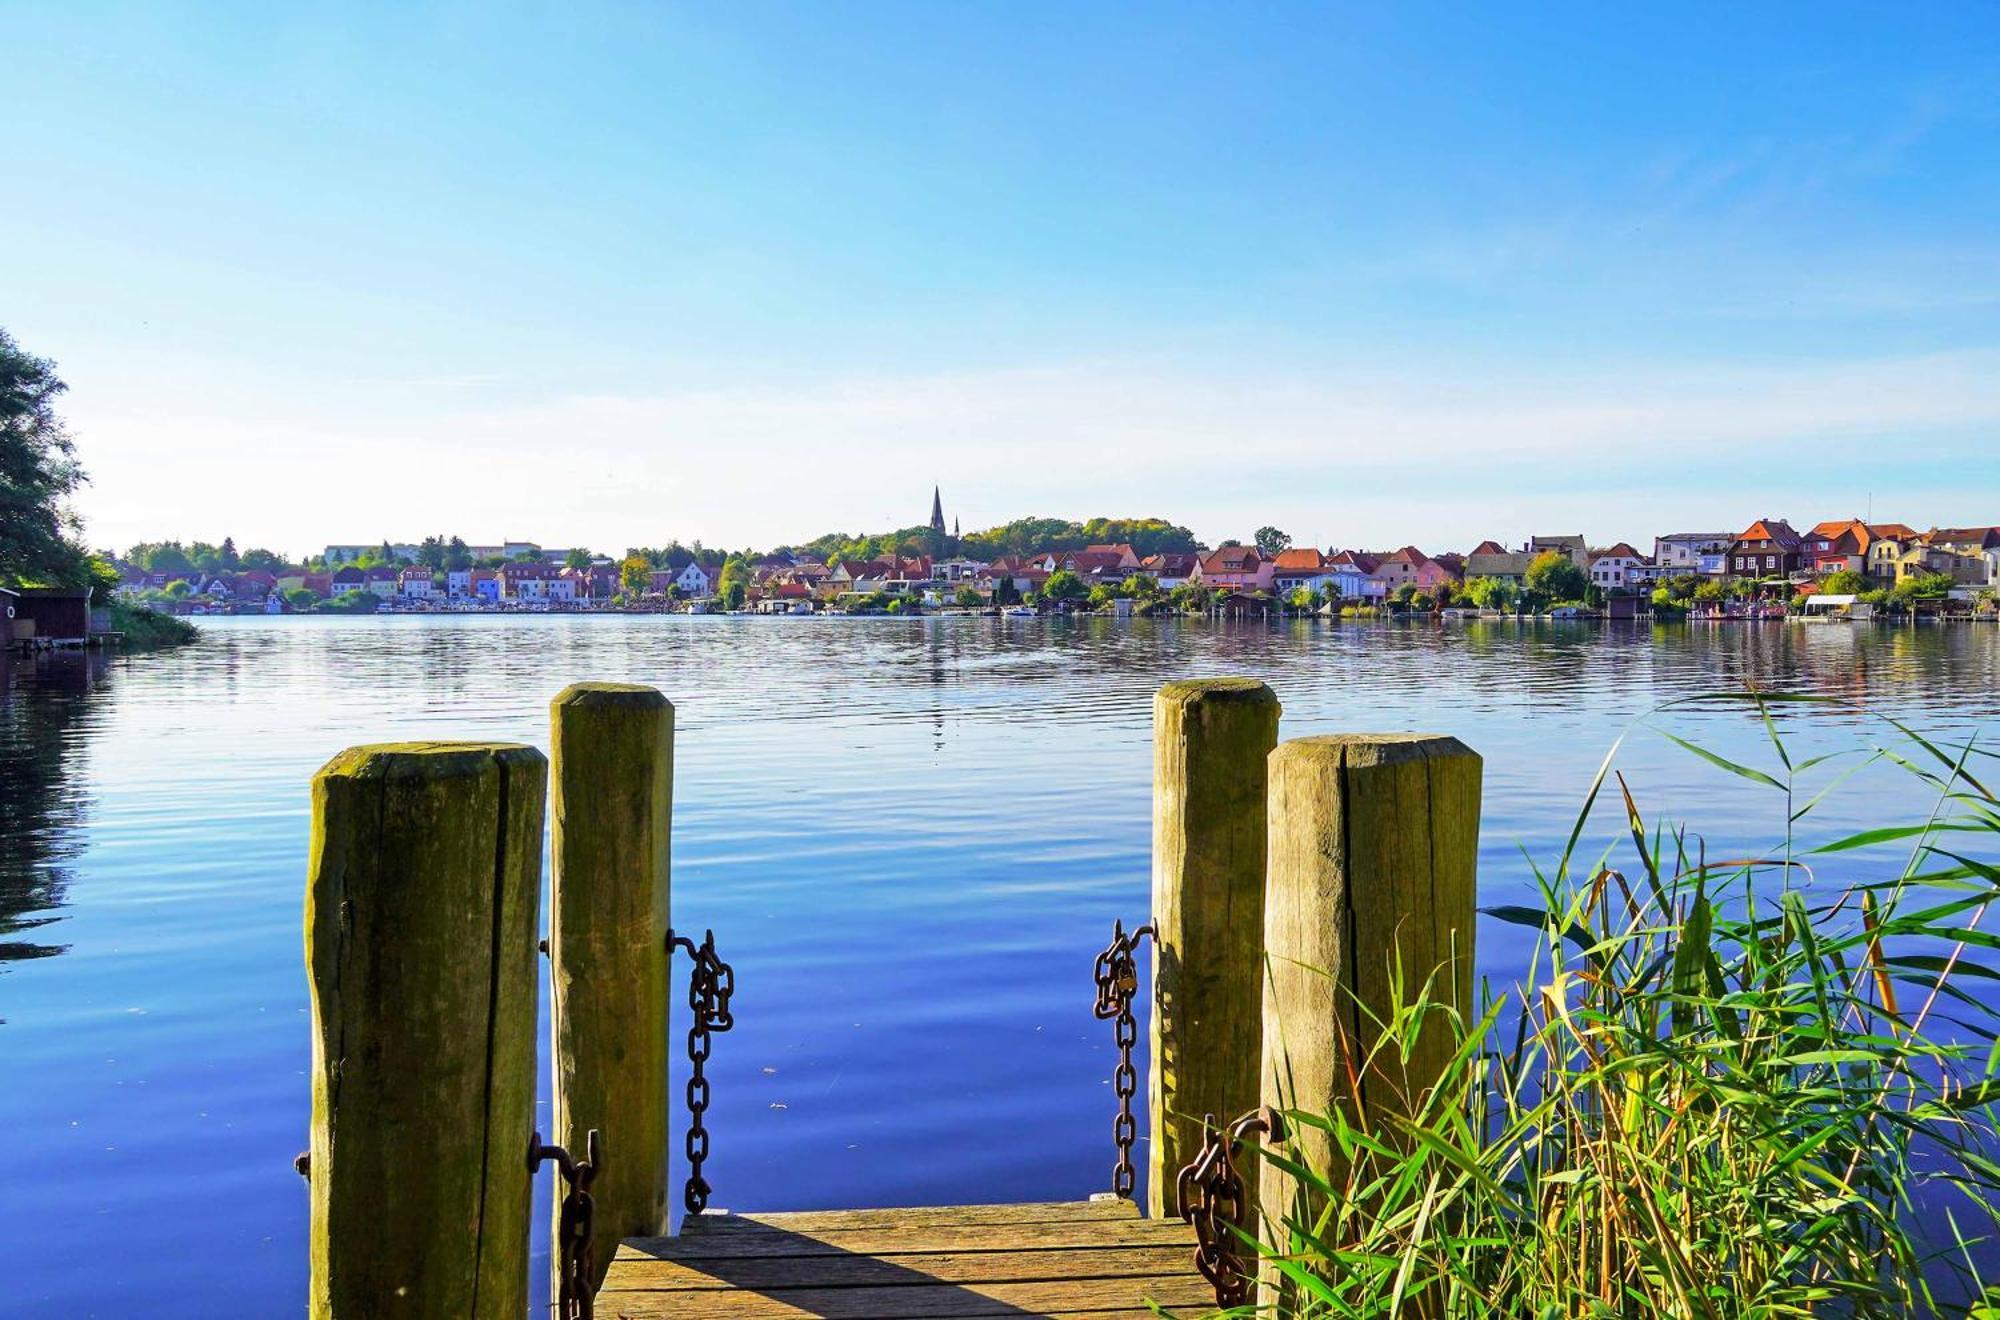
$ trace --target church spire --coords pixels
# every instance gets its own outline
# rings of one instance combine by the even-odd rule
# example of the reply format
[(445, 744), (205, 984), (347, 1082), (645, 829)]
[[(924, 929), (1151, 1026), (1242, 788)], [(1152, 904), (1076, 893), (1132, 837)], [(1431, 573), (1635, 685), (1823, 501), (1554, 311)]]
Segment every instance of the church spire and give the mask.
[(930, 526), (933, 531), (940, 535), (945, 533), (945, 523), (941, 501), (941, 489), (934, 485), (933, 509), (931, 513)]

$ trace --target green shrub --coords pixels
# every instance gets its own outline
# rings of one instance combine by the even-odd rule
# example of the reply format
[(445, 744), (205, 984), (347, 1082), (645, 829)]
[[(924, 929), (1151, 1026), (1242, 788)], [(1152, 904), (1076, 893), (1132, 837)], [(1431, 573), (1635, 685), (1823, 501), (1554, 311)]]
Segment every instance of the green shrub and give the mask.
[[(1294, 1292), (1298, 1316), (1751, 1316), (1959, 1314), (1983, 1288), (1969, 1244), (1994, 1237), (1996, 1187), (1993, 1043), (2000, 1016), (1974, 989), (2000, 978), (1987, 964), (2000, 936), (1979, 927), (2000, 881), (2000, 803), (1983, 783), (1992, 752), (1939, 745), (1897, 724), (1882, 745), (1795, 762), (1761, 697), (1755, 699), (1775, 752), (1767, 768), (1739, 765), (1667, 732), (1667, 738), (1770, 794), (1785, 827), (1768, 852), (1711, 859), (1698, 838), (1647, 821), (1621, 776), (1614, 783), (1628, 825), (1624, 866), (1578, 865), (1575, 850), (1612, 762), (1599, 774), (1561, 860), (1536, 876), (1541, 906), (1491, 908), (1488, 915), (1538, 933), (1531, 972), (1466, 1017), (1413, 986), (1355, 1061), (1353, 1091), (1333, 1113), (1291, 1111), (1289, 1120), (1330, 1132), (1338, 1168), (1301, 1167), (1282, 1148), (1267, 1152), (1263, 1177), (1292, 1207), (1268, 1263)], [(1801, 833), (1834, 783), (1877, 761), (1917, 776), (1935, 806), (1926, 819), (1809, 839)], [(1442, 1083), (1426, 1089), (1404, 1075), (1411, 1041), (1442, 1022), (1460, 1044)], [(1870, 876), (1856, 854), (1867, 848), (1905, 850), (1902, 868)]]

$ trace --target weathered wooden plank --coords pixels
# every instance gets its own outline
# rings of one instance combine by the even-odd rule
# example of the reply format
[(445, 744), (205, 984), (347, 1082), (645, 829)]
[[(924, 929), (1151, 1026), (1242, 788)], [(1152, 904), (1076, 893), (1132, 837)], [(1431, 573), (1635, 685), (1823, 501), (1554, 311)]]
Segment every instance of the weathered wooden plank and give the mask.
[[(664, 1232), (668, 1223), (668, 1045), (671, 799), (675, 710), (662, 694), (649, 686), (581, 682), (565, 689), (551, 704), (552, 857), (550, 965), (554, 1067), (553, 1140), (580, 1157), (591, 1128), (602, 1133), (604, 1162), (594, 1181), (593, 1237), (599, 1280), (620, 1239), (628, 1235)], [(550, 1166), (554, 1197), (564, 1194), (559, 1172)]]
[(1192, 1230), (1178, 1221), (1133, 1220), (1087, 1221), (1007, 1225), (928, 1225), (907, 1229), (880, 1227), (792, 1234), (769, 1230), (710, 1231), (684, 1236), (627, 1239), (619, 1248), (614, 1270), (629, 1257), (687, 1261), (777, 1255), (901, 1254), (973, 1251), (1006, 1251), (1056, 1248), (1171, 1245), (1193, 1241)]
[[(1257, 1103), (1266, 843), (1267, 759), (1277, 740), (1281, 705), (1269, 687), (1253, 678), (1222, 678), (1167, 683), (1154, 701), (1153, 916), (1157, 931), (1150, 1042), (1148, 1208), (1155, 1218), (1169, 1214), (1175, 1173), (1200, 1152), (1202, 1114), (1213, 1111), (1226, 1121)], [(1245, 1180), (1255, 1180), (1255, 1167), (1244, 1168)]]
[(312, 781), (313, 823), (305, 917), (313, 1031), (308, 1312), (319, 1320), (385, 1316), (519, 1317), (526, 1307), (530, 1188), (526, 1165), (535, 1086), (536, 950), (546, 763), (534, 749), (504, 744), (412, 743), (353, 748), (330, 761)]
[(1143, 1277), (983, 1284), (913, 1283), (905, 1286), (817, 1287), (783, 1288), (727, 1295), (696, 1291), (601, 1295), (602, 1310), (620, 1316), (666, 1320), (785, 1320), (795, 1317), (816, 1317), (820, 1320), (912, 1320), (918, 1316), (954, 1320), (958, 1317), (1044, 1315), (1055, 1309), (1073, 1312), (1142, 1309), (1149, 1300), (1168, 1306), (1212, 1305), (1212, 1293), (1192, 1271)]
[(682, 1235), (712, 1231), (734, 1231), (761, 1226), (791, 1232), (804, 1232), (881, 1227), (903, 1228), (952, 1224), (1008, 1224), (1086, 1220), (1139, 1219), (1137, 1204), (1119, 1197), (1092, 1201), (864, 1209), (791, 1212), (713, 1212), (683, 1220)]
[(688, 1262), (652, 1259), (620, 1259), (605, 1282), (604, 1293), (737, 1289), (759, 1290), (804, 1286), (899, 1286), (922, 1282), (987, 1283), (1158, 1276), (1192, 1269), (1192, 1240), (1174, 1245), (887, 1255), (783, 1255)]
[[(1447, 1063), (1452, 1042), (1436, 1018), (1413, 1042), (1405, 1065), (1394, 1050), (1380, 1052), (1366, 1071), (1352, 1065), (1375, 1044), (1397, 1006), (1427, 992), (1432, 999), (1470, 1009), (1474, 900), (1481, 760), (1452, 737), (1391, 734), (1310, 737), (1286, 742), (1271, 757), (1265, 939), (1270, 964), (1263, 997), (1263, 1102), (1322, 1114), (1341, 1111), (1357, 1122), (1365, 1112), (1378, 1133), (1394, 1141), (1388, 1115), (1413, 1112)], [(1340, 1184), (1346, 1174), (1339, 1151), (1325, 1130), (1299, 1124), (1287, 1144), (1292, 1158)], [(1313, 1193), (1290, 1180), (1270, 1178), (1261, 1201), (1265, 1222), (1312, 1221), (1320, 1209)], [(1260, 1300), (1282, 1306), (1281, 1289), (1267, 1269)]]

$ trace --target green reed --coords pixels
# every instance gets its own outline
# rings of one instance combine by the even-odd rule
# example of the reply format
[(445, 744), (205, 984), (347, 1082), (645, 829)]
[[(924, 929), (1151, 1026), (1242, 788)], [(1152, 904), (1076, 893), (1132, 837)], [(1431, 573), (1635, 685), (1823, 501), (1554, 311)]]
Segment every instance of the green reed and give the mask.
[[(1755, 856), (1709, 857), (1696, 835), (1649, 822), (1608, 755), (1555, 866), (1533, 868), (1542, 906), (1488, 908), (1489, 916), (1536, 931), (1532, 968), (1517, 987), (1485, 989), (1475, 1017), (1413, 985), (1356, 1055), (1354, 1095), (1328, 1113), (1291, 1112), (1290, 1120), (1331, 1134), (1334, 1167), (1302, 1167), (1282, 1148), (1264, 1152), (1263, 1179), (1289, 1179), (1290, 1213), (1263, 1255), (1298, 1316), (1728, 1316), (1980, 1314), (1979, 1247), (1997, 1228), (1995, 1009), (1976, 990), (2000, 979), (1986, 960), (2000, 939), (1981, 925), (2000, 887), (2000, 803), (1982, 780), (1994, 757), (1972, 742), (1950, 748), (1886, 719), (1880, 743), (1796, 761), (1772, 714), (1784, 697), (1736, 693), (1674, 704), (1747, 702), (1762, 721), (1776, 758), (1770, 770), (1737, 763), (1661, 727), (1660, 733), (1706, 763), (1783, 798), (1783, 838)], [(1922, 820), (1810, 837), (1830, 792), (1859, 770), (1884, 763), (1921, 781), (1932, 807)], [(1444, 1024), (1459, 1045), (1439, 1085), (1409, 1088), (1400, 1117), (1360, 1111), (1360, 1083), (1397, 1085), (1418, 1035)], [(1625, 840), (1591, 864), (1576, 851), (1600, 795), (1624, 808)], [(1864, 867), (1868, 850), (1893, 846), (1903, 861)]]

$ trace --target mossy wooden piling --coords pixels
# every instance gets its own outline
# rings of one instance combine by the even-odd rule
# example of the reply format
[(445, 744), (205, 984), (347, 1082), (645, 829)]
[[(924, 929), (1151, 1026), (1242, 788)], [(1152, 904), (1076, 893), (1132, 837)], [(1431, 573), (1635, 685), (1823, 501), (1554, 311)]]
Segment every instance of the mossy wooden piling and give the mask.
[(1153, 913), (1156, 951), (1150, 1042), (1148, 1205), (1153, 1218), (1171, 1216), (1175, 1172), (1195, 1158), (1202, 1145), (1201, 1117), (1210, 1111), (1227, 1118), (1254, 1103), (1258, 1088), (1266, 829), (1267, 758), (1276, 744), (1281, 705), (1269, 687), (1251, 678), (1220, 678), (1169, 683), (1158, 691), (1154, 705)]
[[(1377, 1040), (1400, 998), (1406, 1005), (1420, 993), (1466, 1012), (1471, 1006), (1476, 865), (1482, 760), (1454, 738), (1412, 734), (1319, 736), (1287, 741), (1270, 756), (1268, 881), (1265, 893), (1264, 942), (1269, 967), (1262, 998), (1262, 1102), (1321, 1115), (1340, 1111), (1381, 1136), (1391, 1133), (1390, 1116), (1411, 1109), (1441, 1073), (1452, 1046), (1442, 1022), (1419, 1035), (1405, 1064), (1391, 1048), (1366, 1069), (1357, 1054)], [(1293, 1156), (1340, 1183), (1344, 1170), (1327, 1132), (1296, 1124), (1290, 1140)], [(1293, 1201), (1304, 1194), (1292, 1180), (1271, 1178), (1260, 1201), (1267, 1226), (1318, 1208)], [(1284, 1304), (1274, 1278), (1266, 1274), (1263, 1301)]]
[(674, 707), (650, 686), (582, 682), (565, 689), (552, 703), (553, 842), (550, 952), (554, 1073), (553, 1140), (580, 1154), (589, 1129), (601, 1130), (604, 1160), (594, 1179), (594, 1261), (599, 1285), (622, 1238), (656, 1236), (667, 1232), (670, 1094), (668, 1088), (670, 872)]
[(537, 950), (546, 759), (533, 748), (505, 744), (411, 743), (354, 748), (333, 759), (315, 776), (305, 935), (312, 1018), (309, 1313), (324, 1320), (370, 1317), (520, 1317), (526, 1312), (530, 1189), (526, 1163), (534, 1120)]

